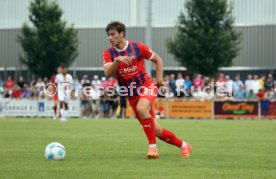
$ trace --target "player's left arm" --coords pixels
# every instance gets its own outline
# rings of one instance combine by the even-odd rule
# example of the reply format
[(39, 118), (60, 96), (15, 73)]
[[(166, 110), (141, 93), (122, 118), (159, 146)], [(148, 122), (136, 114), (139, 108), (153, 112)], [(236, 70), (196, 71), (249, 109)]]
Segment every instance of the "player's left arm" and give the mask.
[(163, 80), (163, 61), (161, 57), (156, 53), (154, 53), (153, 57), (151, 59), (152, 62), (155, 63), (156, 69), (156, 79), (157, 85), (158, 87), (163, 86), (165, 86), (165, 84)]
[(139, 47), (141, 51), (141, 54), (142, 58), (147, 59), (155, 63), (156, 69), (156, 75), (157, 87), (163, 86), (166, 84), (163, 81), (163, 61), (161, 57), (156, 53), (151, 50), (148, 46), (142, 43), (139, 43)]

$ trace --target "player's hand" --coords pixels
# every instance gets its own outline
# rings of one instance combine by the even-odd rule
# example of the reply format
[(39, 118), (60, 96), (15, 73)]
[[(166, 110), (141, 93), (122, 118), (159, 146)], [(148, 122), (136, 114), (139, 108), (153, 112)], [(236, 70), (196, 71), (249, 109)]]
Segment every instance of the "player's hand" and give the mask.
[(156, 81), (158, 82), (156, 83), (158, 88), (166, 86), (165, 82), (161, 80), (160, 81)]
[(133, 64), (132, 63), (133, 59), (131, 57), (127, 56), (118, 56), (118, 57), (114, 59), (117, 61), (122, 62), (129, 66)]

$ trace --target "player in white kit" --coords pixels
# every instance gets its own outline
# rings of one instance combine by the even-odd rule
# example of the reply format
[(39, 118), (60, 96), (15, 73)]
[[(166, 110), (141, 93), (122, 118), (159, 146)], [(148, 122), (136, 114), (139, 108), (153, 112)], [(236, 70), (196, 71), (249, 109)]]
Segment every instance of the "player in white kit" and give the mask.
[(66, 72), (68, 72), (68, 68), (65, 66), (61, 66), (61, 73), (57, 74), (55, 80), (56, 85), (57, 83), (58, 94), (58, 98), (60, 105), (60, 109), (61, 121), (67, 121), (68, 105), (69, 100), (70, 100), (73, 89), (73, 79), (71, 75)]

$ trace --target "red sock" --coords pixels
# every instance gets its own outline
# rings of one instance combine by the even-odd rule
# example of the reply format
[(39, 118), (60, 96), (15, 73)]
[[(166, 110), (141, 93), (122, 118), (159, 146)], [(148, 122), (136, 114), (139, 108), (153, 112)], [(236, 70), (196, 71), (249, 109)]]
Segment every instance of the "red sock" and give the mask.
[(147, 137), (149, 144), (156, 144), (156, 137), (155, 130), (154, 119), (152, 118), (147, 118), (149, 119), (140, 120), (140, 122), (143, 127), (145, 133)]
[(182, 145), (183, 141), (181, 140), (177, 137), (176, 136), (174, 133), (164, 128), (163, 129), (161, 136), (158, 138), (168, 143), (176, 146), (180, 148)]
[(55, 106), (53, 108), (55, 116), (57, 113), (57, 106)]

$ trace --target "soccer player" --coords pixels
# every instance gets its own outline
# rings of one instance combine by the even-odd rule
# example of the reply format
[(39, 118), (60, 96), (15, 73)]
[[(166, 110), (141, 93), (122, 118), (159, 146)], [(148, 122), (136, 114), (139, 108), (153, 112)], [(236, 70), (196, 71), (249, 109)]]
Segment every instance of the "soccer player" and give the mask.
[[(156, 136), (163, 141), (181, 148), (182, 156), (183, 158), (189, 157), (192, 148), (190, 144), (181, 140), (172, 132), (164, 128), (155, 120), (154, 109), (154, 101), (157, 95), (157, 88), (152, 88), (155, 90), (150, 90), (152, 85), (155, 86), (151, 77), (146, 72), (144, 63), (144, 59), (147, 59), (153, 62), (156, 66), (156, 82), (157, 87), (164, 86), (163, 77), (163, 62), (161, 58), (144, 44), (139, 42), (128, 41), (125, 38), (126, 29), (123, 23), (117, 21), (113, 21), (106, 26), (106, 31), (108, 39), (112, 46), (103, 52), (104, 66), (104, 72), (107, 78), (111, 77), (114, 73), (116, 75), (119, 85), (122, 86), (128, 87), (129, 93), (127, 97), (132, 108), (135, 112), (136, 116), (143, 128), (149, 143), (149, 147), (147, 155), (147, 158), (159, 158), (159, 155), (156, 144)], [(134, 83), (136, 84), (133, 89), (129, 89)], [(141, 90), (139, 91), (139, 86)]]
[(73, 79), (71, 75), (67, 73), (68, 71), (68, 69), (65, 65), (61, 66), (61, 73), (57, 74), (55, 80), (56, 85), (57, 83), (58, 93), (58, 98), (60, 105), (60, 109), (61, 121), (67, 121), (68, 105), (69, 100), (73, 91)]
[(55, 119), (59, 118), (60, 115), (57, 111), (58, 103), (58, 99), (57, 88), (56, 90), (57, 84), (56, 85), (55, 80), (58, 73), (59, 75), (61, 72), (61, 67), (58, 67), (57, 70), (57, 74), (51, 75), (53, 76), (51, 77), (50, 81), (54, 86), (55, 84), (55, 89), (53, 89), (55, 93), (53, 97), (54, 107), (53, 105), (54, 114), (53, 119)]

